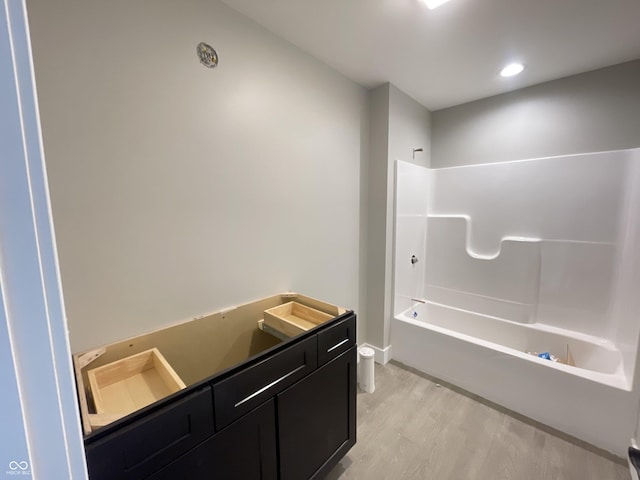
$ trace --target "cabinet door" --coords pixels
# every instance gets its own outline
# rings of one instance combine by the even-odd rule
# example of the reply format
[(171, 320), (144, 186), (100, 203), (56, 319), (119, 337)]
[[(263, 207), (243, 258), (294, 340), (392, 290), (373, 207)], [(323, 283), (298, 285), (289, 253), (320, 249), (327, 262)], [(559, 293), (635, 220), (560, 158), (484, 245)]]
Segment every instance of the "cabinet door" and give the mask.
[(179, 479), (200, 480), (271, 480), (277, 478), (277, 469), (275, 421), (275, 408), (273, 399), (266, 402), (213, 436), (200, 445), (149, 478), (149, 480), (175, 480)]
[(340, 460), (355, 443), (356, 438), (356, 348), (355, 346), (289, 388), (277, 396), (278, 429), (280, 468), (280, 479), (285, 480), (299, 480), (323, 477)]
[(268, 356), (256, 364), (245, 368), (229, 377), (214, 383), (213, 388), (215, 415), (215, 424), (217, 429), (222, 429), (254, 408), (304, 377), (315, 369), (317, 365), (317, 338), (313, 336), (296, 343), (283, 350)]
[(206, 387), (151, 414), (142, 419), (103, 438), (85, 445), (89, 478), (93, 480), (139, 480), (148, 476), (184, 454), (214, 433), (212, 398), (211, 389)]

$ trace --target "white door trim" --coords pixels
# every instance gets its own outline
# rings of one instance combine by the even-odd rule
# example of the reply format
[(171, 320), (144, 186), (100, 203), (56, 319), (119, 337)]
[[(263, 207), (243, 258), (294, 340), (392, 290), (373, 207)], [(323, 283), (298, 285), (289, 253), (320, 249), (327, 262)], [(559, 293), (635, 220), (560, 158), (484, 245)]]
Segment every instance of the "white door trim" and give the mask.
[[(68, 336), (49, 199), (38, 112), (25, 0), (3, 0), (3, 10), (0, 14), (0, 79), (2, 85), (0, 119), (0, 279), (6, 324), (12, 348), (13, 367), (19, 388), (21, 406), (33, 477), (40, 480), (83, 479), (87, 476)], [(0, 464), (0, 479), (7, 468)]]

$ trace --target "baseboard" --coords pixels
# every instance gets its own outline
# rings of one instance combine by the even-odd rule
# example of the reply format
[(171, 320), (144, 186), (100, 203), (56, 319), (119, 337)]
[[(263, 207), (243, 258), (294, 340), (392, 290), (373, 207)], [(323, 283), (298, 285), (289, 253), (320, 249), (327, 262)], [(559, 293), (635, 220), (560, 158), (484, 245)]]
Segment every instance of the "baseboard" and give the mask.
[(390, 345), (383, 349), (382, 349), (370, 344), (365, 343), (359, 346), (362, 347), (368, 347), (374, 350), (375, 354), (375, 362), (383, 365), (387, 364), (391, 359), (391, 354), (392, 346)]

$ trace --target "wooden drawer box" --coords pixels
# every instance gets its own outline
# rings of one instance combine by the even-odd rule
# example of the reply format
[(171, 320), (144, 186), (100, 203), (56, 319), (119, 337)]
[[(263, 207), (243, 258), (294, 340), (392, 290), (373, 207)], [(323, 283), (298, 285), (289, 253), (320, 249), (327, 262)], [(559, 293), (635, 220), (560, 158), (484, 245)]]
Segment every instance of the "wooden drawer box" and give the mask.
[[(288, 292), (184, 322), (74, 355), (74, 359), (90, 480), (141, 480), (151, 478), (241, 478), (249, 480), (280, 478), (277, 466), (300, 462), (295, 458), (280, 458), (277, 446), (278, 408), (277, 396), (289, 388), (317, 374), (319, 360), (326, 362), (347, 347), (355, 333), (355, 314), (340, 307), (295, 293)], [(291, 337), (273, 329), (262, 329), (264, 313), (293, 302), (299, 305), (292, 314), (304, 317), (310, 309), (320, 314), (305, 317), (318, 320), (309, 329)], [(355, 428), (355, 415), (343, 413), (352, 405), (335, 399), (330, 404), (341, 430)], [(133, 380), (135, 390), (146, 384), (135, 377), (150, 376), (164, 381), (164, 388), (149, 388), (151, 395), (140, 403), (141, 396), (125, 384)], [(188, 386), (177, 391), (165, 387), (175, 380), (160, 357), (165, 357), (175, 374)], [(334, 380), (342, 386), (341, 395), (355, 393), (355, 376)], [(331, 454), (319, 472), (327, 472), (347, 450), (339, 449), (339, 455)], [(110, 389), (123, 382), (125, 386), (114, 403)], [(315, 395), (326, 395), (327, 389), (314, 383)], [(321, 355), (317, 348), (321, 343), (326, 354)], [(122, 396), (133, 404), (121, 405)], [(330, 455), (325, 448), (319, 456)]]
[[(110, 382), (105, 370), (97, 370), (112, 364), (122, 366), (119, 362), (156, 348), (168, 362), (172, 369), (190, 390), (192, 386), (213, 378), (219, 373), (232, 369), (296, 336), (286, 335), (275, 329), (262, 328), (265, 311), (271, 311), (292, 303), (297, 304), (296, 313), (307, 308), (318, 313), (327, 323), (346, 312), (344, 308), (296, 293), (289, 292), (276, 295), (208, 315), (183, 322), (135, 337), (131, 337), (114, 343), (75, 354), (73, 358), (76, 375), (84, 434), (89, 436), (116, 422), (122, 424), (132, 420), (141, 409), (158, 408), (168, 398), (178, 395), (163, 392), (127, 408), (105, 408), (105, 403), (110, 404), (107, 391), (102, 387)], [(94, 381), (90, 379), (89, 371), (93, 371)], [(117, 410), (126, 410), (125, 415)], [(100, 372), (105, 372), (106, 380)], [(103, 413), (109, 411), (117, 413)]]
[(90, 370), (87, 373), (97, 413), (114, 420), (142, 408), (186, 387), (184, 383), (165, 359), (156, 347), (148, 350)]
[(333, 318), (334, 316), (301, 304), (294, 301), (292, 301), (284, 304), (264, 311), (264, 324), (280, 332), (289, 337), (294, 336), (309, 330)]

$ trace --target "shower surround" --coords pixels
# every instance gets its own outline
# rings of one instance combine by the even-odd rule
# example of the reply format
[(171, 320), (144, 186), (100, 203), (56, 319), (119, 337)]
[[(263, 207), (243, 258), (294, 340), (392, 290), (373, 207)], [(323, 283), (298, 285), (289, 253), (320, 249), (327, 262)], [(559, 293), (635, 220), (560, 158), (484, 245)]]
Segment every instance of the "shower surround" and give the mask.
[[(623, 457), (635, 426), (639, 398), (636, 366), (640, 320), (640, 149), (629, 150), (436, 169), (428, 169), (400, 161), (396, 163), (394, 314), (391, 330), (394, 359), (470, 391), (492, 401)], [(547, 352), (561, 361), (555, 362), (531, 354)], [(412, 264), (412, 254), (419, 260)]]

